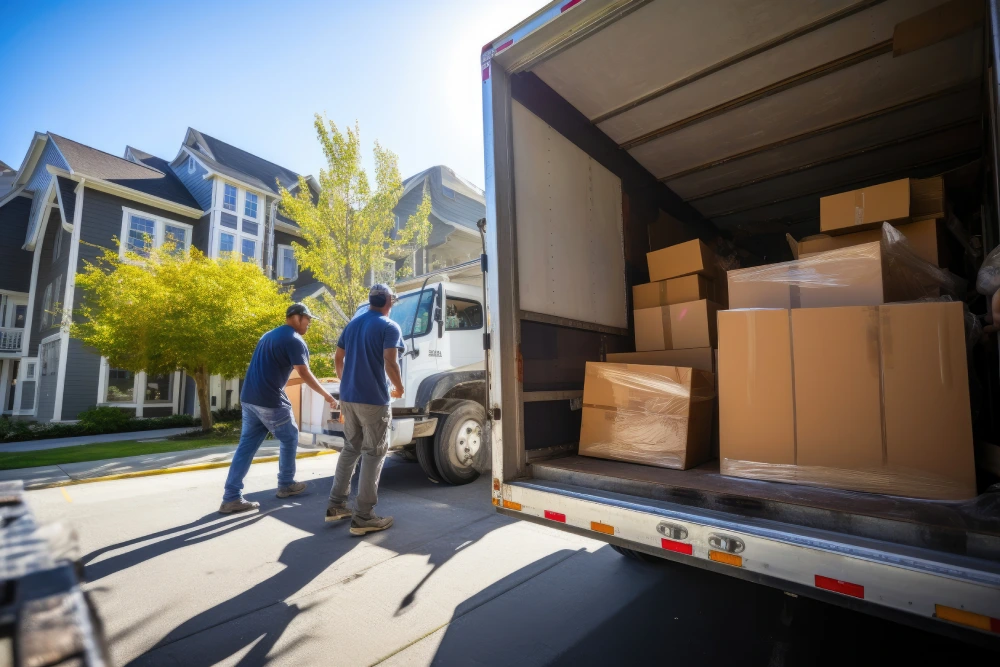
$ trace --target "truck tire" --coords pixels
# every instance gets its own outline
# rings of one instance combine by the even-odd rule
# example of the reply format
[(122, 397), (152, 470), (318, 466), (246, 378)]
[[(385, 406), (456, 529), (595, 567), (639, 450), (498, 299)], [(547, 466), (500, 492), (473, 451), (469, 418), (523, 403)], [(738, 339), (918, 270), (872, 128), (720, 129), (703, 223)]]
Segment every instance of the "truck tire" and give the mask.
[(417, 460), (421, 468), (430, 481), (438, 484), (442, 481), (435, 462), (434, 451), (435, 446), (433, 438), (429, 437), (417, 438), (415, 448)]
[(448, 414), (437, 414), (439, 426), (434, 437), (434, 453), (438, 471), (443, 480), (454, 485), (468, 484), (478, 478), (480, 473), (473, 465), (480, 447), (487, 446), (483, 435), (486, 416), (483, 406), (473, 401), (462, 401)]
[(664, 560), (648, 554), (612, 544), (608, 544), (612, 549), (624, 557), (638, 561), (648, 563), (662, 563)]

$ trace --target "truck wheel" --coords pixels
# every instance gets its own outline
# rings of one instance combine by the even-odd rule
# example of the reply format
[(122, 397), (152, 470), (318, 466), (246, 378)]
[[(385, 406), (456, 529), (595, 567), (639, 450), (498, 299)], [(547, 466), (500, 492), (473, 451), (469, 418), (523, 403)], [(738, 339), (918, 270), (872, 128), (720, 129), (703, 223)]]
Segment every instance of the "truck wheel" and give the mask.
[(662, 563), (663, 559), (658, 558), (645, 553), (622, 547), (612, 544), (608, 544), (612, 549), (627, 558), (647, 563)]
[(486, 446), (483, 426), (486, 417), (484, 408), (480, 404), (470, 401), (462, 401), (450, 414), (438, 414), (439, 427), (434, 437), (435, 446), (434, 451), (438, 470), (444, 481), (457, 486), (473, 482), (480, 474), (473, 465), (480, 448)]
[(438, 484), (442, 481), (436, 466), (434, 454), (434, 443), (433, 438), (426, 437), (416, 439), (415, 451), (417, 460), (421, 468), (430, 481)]

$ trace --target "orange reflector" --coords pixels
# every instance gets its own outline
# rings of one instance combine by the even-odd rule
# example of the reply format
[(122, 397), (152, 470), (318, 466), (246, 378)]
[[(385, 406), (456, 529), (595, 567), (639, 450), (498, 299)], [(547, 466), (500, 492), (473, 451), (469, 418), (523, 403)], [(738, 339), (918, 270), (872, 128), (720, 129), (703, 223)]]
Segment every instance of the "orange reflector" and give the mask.
[(498, 491), (500, 490), (500, 480), (497, 478), (493, 478), (493, 490)]
[(499, 499), (497, 498), (493, 498), (492, 501), (493, 505), (498, 506), (501, 504)]
[(714, 550), (709, 550), (709, 559), (714, 561), (733, 566), (742, 567), (742, 557), (738, 555), (728, 553)]
[(612, 535), (614, 534), (615, 530), (613, 526), (597, 522), (591, 521), (591, 528), (593, 531), (605, 534)]
[(935, 605), (935, 614), (938, 618), (982, 630), (1000, 633), (1000, 620), (983, 615), (942, 605)]
[(510, 509), (519, 511), (522, 509), (522, 505), (519, 503), (507, 500), (503, 500), (503, 508)]

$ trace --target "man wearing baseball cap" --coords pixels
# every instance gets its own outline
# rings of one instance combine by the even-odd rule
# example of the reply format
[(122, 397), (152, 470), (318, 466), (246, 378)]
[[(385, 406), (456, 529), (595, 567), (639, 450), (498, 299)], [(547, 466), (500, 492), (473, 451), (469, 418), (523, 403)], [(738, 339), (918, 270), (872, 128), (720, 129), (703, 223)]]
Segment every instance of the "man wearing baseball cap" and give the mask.
[[(398, 361), (399, 351), (404, 349), (402, 330), (388, 317), (396, 298), (389, 286), (379, 283), (370, 288), (368, 310), (355, 317), (344, 329), (337, 343), (335, 362), (340, 384), (341, 411), (344, 419), (344, 446), (338, 460), (326, 515), (327, 522), (351, 517), (350, 534), (361, 535), (389, 528), (393, 522), (392, 517), (379, 517), (374, 513), (380, 474), (390, 443), (391, 399), (403, 397), (403, 386)], [(348, 509), (347, 502), (352, 479), (359, 459), (361, 466), (355, 510)]]
[(285, 324), (264, 334), (255, 348), (243, 385), (240, 397), (242, 408), (242, 428), (240, 441), (231, 463), (219, 512), (224, 514), (259, 509), (259, 503), (245, 500), (242, 496), (243, 482), (253, 458), (269, 431), (280, 442), (277, 498), (283, 498), (300, 494), (306, 490), (306, 484), (295, 481), (295, 460), (299, 433), (291, 408), (291, 404), (284, 391), (292, 370), (296, 370), (303, 381), (335, 408), (338, 402), (322, 387), (309, 368), (309, 352), (303, 337), (314, 318), (306, 304), (296, 303), (287, 308)]

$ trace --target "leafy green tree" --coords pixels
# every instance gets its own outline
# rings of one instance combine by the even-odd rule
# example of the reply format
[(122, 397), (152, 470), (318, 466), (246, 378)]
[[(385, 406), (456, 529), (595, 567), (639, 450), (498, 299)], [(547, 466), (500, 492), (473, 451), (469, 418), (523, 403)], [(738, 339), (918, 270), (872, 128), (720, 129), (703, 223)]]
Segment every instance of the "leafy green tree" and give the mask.
[(243, 377), (257, 342), (264, 333), (282, 323), (290, 298), (254, 264), (242, 262), (235, 253), (221, 259), (210, 259), (196, 249), (181, 253), (167, 245), (142, 256), (129, 252), (123, 260), (117, 250), (105, 249), (95, 263), (88, 262), (75, 281), (81, 298), (69, 324), (70, 334), (106, 357), (111, 367), (157, 375), (183, 369), (196, 383), (203, 430), (211, 430), (210, 376)]
[(311, 349), (334, 351), (337, 335), (359, 306), (367, 301), (366, 277), (371, 273), (382, 277), (388, 262), (402, 257), (427, 244), (431, 228), (428, 218), (431, 208), (430, 198), (426, 191), (418, 210), (397, 229), (394, 212), (403, 191), (397, 155), (374, 142), (374, 189), (361, 163), (360, 131), (357, 125), (344, 133), (334, 123), (316, 114), (314, 124), (328, 167), (320, 170), (319, 180), (320, 192), (315, 202), (304, 178), (300, 177), (299, 187), (294, 195), (282, 187), (280, 206), (282, 214), (295, 221), (302, 230), (303, 243), (292, 243), (298, 263), (331, 289), (332, 295), (317, 305), (318, 314), (324, 321), (312, 329), (307, 337)]

